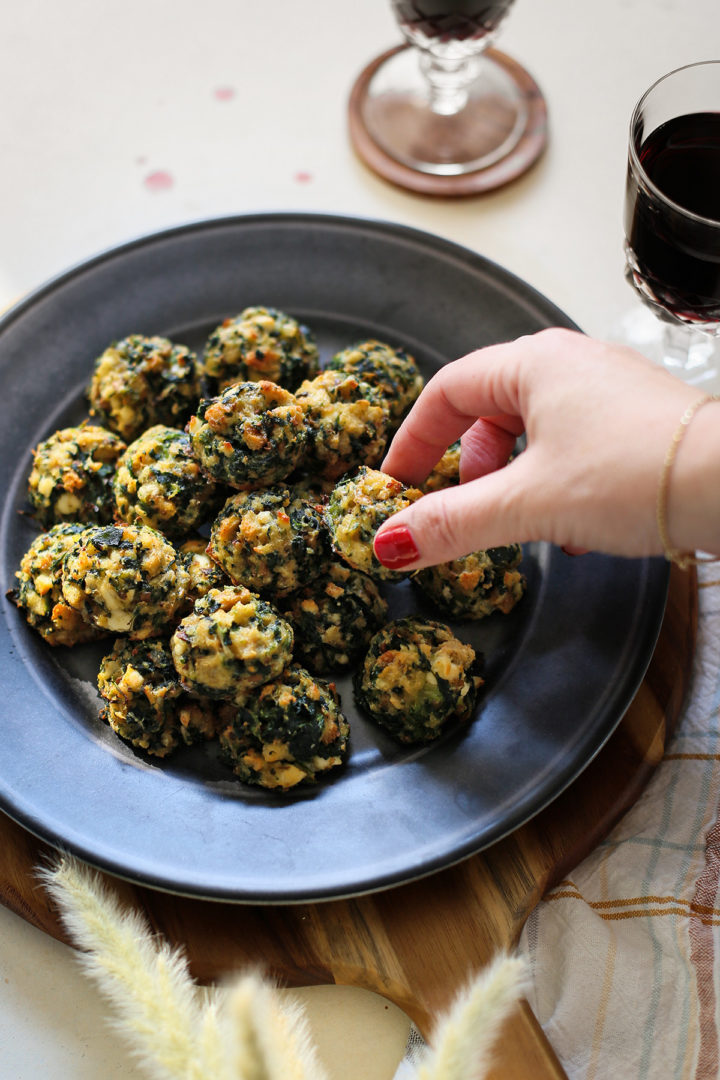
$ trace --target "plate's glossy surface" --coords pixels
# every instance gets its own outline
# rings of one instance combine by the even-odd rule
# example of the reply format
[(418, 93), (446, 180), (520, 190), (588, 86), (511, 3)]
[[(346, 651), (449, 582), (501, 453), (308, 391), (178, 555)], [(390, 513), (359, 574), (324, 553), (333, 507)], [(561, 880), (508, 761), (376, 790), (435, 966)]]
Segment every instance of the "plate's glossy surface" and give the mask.
[[(667, 582), (666, 565), (656, 560), (631, 561), (591, 555), (573, 559), (542, 543), (526, 547), (523, 567), (529, 579), (528, 595), (513, 613), (476, 624), (454, 624), (457, 634), (485, 653), (487, 683), (474, 724), (426, 748), (402, 749), (356, 714), (348, 678), (337, 681), (353, 729), (350, 763), (334, 779), (288, 797), (242, 786), (207, 750), (180, 751), (164, 763), (138, 756), (99, 721), (95, 676), (103, 646), (51, 650), (30, 630), (8, 599), (3, 598), (0, 658), (4, 703), (0, 749), (0, 807), (39, 836), (112, 873), (168, 890), (208, 897), (258, 902), (283, 902), (334, 897), (383, 888), (435, 871), (489, 845), (534, 815), (574, 779), (609, 737), (642, 680), (662, 620)], [(219, 320), (257, 302), (277, 306), (301, 318), (315, 330), (323, 359), (360, 337), (373, 336), (408, 347), (427, 372), (475, 347), (554, 325), (572, 325), (565, 315), (520, 280), (471, 252), (426, 234), (399, 226), (319, 215), (281, 214), (222, 219), (171, 230), (118, 248), (59, 277), (12, 310), (0, 324), (0, 377), (3, 387), (0, 474), (4, 504), (0, 540), (4, 589), (13, 585), (13, 574), (36, 531), (21, 510), (32, 448), (42, 437), (85, 416), (83, 394), (94, 359), (110, 341), (131, 332), (160, 333), (198, 348)], [(394, 617), (419, 604), (411, 585), (390, 589)]]

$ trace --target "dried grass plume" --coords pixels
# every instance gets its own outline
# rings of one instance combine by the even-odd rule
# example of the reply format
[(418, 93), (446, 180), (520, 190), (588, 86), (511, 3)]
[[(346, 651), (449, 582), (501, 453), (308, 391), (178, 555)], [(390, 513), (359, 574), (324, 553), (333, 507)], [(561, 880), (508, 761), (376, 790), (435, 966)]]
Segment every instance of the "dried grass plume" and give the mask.
[[(114, 1024), (151, 1080), (327, 1080), (301, 1007), (282, 998), (269, 981), (256, 972), (245, 973), (225, 988), (200, 989), (191, 979), (184, 954), (153, 934), (140, 914), (122, 907), (101, 876), (70, 856), (60, 855), (53, 864), (39, 871), (39, 877), (55, 902), (65, 927), (80, 951), (79, 962), (111, 1006)], [(527, 972), (522, 960), (502, 954), (458, 996), (448, 1013), (438, 1021), (432, 1040), (416, 1068), (414, 1080), (481, 1080), (486, 1074), (500, 1027), (527, 987)]]
[(155, 1080), (327, 1080), (310, 1039), (303, 1014), (297, 1005), (285, 1006), (271, 984), (258, 973), (247, 974), (227, 989), (201, 990), (191, 979), (184, 954), (153, 935), (145, 920), (136, 912), (122, 908), (99, 875), (71, 857), (62, 854), (52, 866), (39, 870), (39, 877), (57, 905), (65, 928), (80, 950), (79, 962), (113, 1008), (113, 1026), (124, 1037), (144, 1071)]
[(501, 1027), (528, 987), (528, 976), (526, 964), (522, 959), (501, 953), (485, 970), (458, 995), (447, 1014), (439, 1018), (431, 1039), (431, 1047), (417, 1069), (417, 1080), (483, 1080), (492, 1064), (493, 1052)]

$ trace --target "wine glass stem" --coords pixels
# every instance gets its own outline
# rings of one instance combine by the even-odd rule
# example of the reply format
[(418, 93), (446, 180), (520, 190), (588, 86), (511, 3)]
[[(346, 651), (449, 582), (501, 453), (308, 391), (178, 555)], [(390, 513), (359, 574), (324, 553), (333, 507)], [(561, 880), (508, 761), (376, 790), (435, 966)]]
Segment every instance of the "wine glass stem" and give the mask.
[(663, 322), (662, 331), (662, 342), (665, 366), (680, 372), (688, 366), (689, 352), (692, 336), (691, 332), (687, 326), (679, 323)]
[(430, 92), (429, 103), (430, 107), (436, 114), (450, 116), (460, 112), (467, 104), (470, 86), (476, 80), (478, 69), (478, 56), (456, 58), (442, 57), (425, 50), (420, 57), (421, 68), (428, 83)]

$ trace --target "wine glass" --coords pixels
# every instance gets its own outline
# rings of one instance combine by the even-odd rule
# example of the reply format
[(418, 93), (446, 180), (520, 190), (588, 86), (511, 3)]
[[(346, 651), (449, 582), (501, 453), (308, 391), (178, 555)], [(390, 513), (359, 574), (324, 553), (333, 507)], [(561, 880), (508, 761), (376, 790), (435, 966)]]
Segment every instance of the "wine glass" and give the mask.
[(661, 364), (692, 384), (713, 382), (720, 376), (715, 342), (720, 335), (720, 61), (708, 61), (682, 67), (657, 80), (639, 100), (631, 118), (625, 206), (625, 231), (626, 277), (643, 301), (661, 319)]
[[(533, 79), (515, 61), (489, 47), (515, 0), (391, 0), (392, 10), (407, 43), (384, 54), (361, 73), (350, 99), (350, 135), (361, 156), (386, 178), (428, 193), (469, 194), (506, 182), (530, 166), (543, 150), (546, 137), (546, 114), (543, 96)], [(520, 146), (511, 167), (503, 166)]]

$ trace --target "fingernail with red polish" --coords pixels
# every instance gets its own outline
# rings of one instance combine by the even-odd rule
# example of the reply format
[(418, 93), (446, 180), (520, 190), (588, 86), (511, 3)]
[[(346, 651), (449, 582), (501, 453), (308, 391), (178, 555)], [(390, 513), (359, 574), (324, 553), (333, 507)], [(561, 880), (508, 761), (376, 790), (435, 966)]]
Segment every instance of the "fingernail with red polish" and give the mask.
[(420, 555), (409, 529), (405, 526), (397, 526), (386, 530), (376, 535), (374, 542), (374, 551), (380, 562), (389, 569), (400, 569), (415, 561)]
[(582, 548), (569, 545), (564, 545), (561, 549), (564, 553), (570, 556), (577, 556), (587, 554), (589, 549)]

